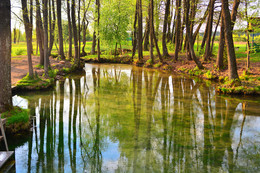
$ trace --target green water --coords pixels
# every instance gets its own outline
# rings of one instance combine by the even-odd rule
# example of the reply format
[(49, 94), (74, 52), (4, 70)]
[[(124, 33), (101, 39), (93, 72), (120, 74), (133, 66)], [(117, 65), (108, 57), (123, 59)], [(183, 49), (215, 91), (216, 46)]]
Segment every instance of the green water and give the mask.
[(138, 173), (145, 172), (258, 172), (260, 168), (260, 98), (241, 98), (221, 97), (216, 95), (214, 85), (202, 81), (194, 80), (181, 75), (171, 75), (126, 65), (94, 65), (86, 64), (85, 71), (81, 74), (69, 77), (65, 82), (56, 82), (56, 88), (51, 91), (22, 93), (14, 97), (14, 104), (30, 109), (31, 115), (35, 115), (34, 127), (31, 132), (25, 137), (13, 139), (9, 137), (10, 148), (15, 151), (17, 172), (130, 172)]

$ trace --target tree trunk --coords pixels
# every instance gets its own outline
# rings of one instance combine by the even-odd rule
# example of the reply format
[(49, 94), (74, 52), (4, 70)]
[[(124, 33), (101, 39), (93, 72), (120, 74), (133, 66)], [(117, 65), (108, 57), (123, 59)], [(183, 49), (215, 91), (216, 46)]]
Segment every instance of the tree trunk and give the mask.
[(236, 20), (238, 8), (240, 3), (240, 0), (234, 0), (232, 9), (231, 18), (232, 22), (231, 29), (233, 32), (234, 25)]
[(43, 13), (44, 29), (44, 67), (45, 75), (48, 76), (49, 61), (48, 46), (48, 0), (43, 0)]
[(28, 13), (27, 4), (27, 0), (22, 0), (22, 6), (23, 18), (25, 29), (26, 34), (27, 48), (28, 63), (29, 71), (29, 76), (33, 78), (33, 70), (31, 54), (32, 52), (32, 43), (31, 45), (32, 39), (32, 35), (31, 30), (32, 32), (32, 26), (29, 20)]
[(145, 31), (144, 44), (144, 51), (148, 51), (149, 49), (149, 40), (150, 30), (149, 17), (147, 17), (146, 20), (146, 27)]
[(10, 0), (1, 0), (0, 3), (0, 15), (2, 19), (1, 18), (0, 25), (0, 34), (1, 32), (0, 39), (0, 62), (1, 60), (0, 67), (0, 96), (0, 113), (4, 112), (12, 108), (12, 100), (11, 79), (11, 11)]
[(225, 41), (227, 46), (228, 58), (228, 63), (229, 79), (239, 79), (237, 71), (236, 58), (234, 46), (232, 31), (232, 23), (230, 14), (228, 4), (228, 0), (221, 0), (223, 8), (224, 25), (225, 27)]
[(91, 55), (95, 55), (96, 39), (96, 33), (94, 30), (93, 34), (92, 47), (91, 51)]
[(213, 51), (215, 38), (218, 26), (219, 26), (220, 20), (222, 15), (220, 11), (220, 14), (216, 25), (215, 30), (213, 34), (211, 45), (210, 53), (211, 55)]
[(134, 22), (134, 26), (133, 39), (133, 43), (132, 56), (132, 60), (133, 62), (133, 58), (134, 58), (137, 46), (137, 22), (138, 18), (137, 20), (138, 10), (138, 3), (136, 3), (135, 17)]
[(76, 21), (75, 10), (75, 0), (72, 0), (71, 12), (72, 22), (73, 35), (74, 39), (74, 53), (75, 51), (74, 55), (75, 63), (78, 67), (80, 62), (79, 59), (78, 44), (77, 29)]
[(32, 41), (34, 40), (32, 40), (33, 26), (33, 0), (30, 0), (30, 15), (29, 19), (31, 27), (30, 28), (30, 33), (29, 31), (30, 35), (30, 39), (31, 37), (30, 44), (31, 50), (31, 54), (33, 54), (33, 46)]
[(78, 45), (79, 59), (81, 54), (80, 51), (81, 53), (81, 37), (80, 33), (81, 31), (80, 26), (81, 28), (80, 23), (80, 2), (82, 1), (78, 0), (78, 41), (79, 47)]
[(247, 32), (246, 30), (247, 34), (247, 70), (249, 70), (250, 66), (250, 50), (249, 35), (249, 30), (248, 32), (249, 28), (248, 16), (247, 7), (248, 9), (248, 4), (247, 0), (245, 0), (245, 13), (247, 21)]
[(219, 45), (217, 59), (216, 64), (219, 69), (223, 69), (224, 68), (223, 57), (224, 54), (225, 40), (224, 25), (223, 10), (222, 8), (221, 21), (221, 29), (220, 34)]
[(186, 20), (186, 33), (189, 44), (189, 48), (192, 59), (194, 60), (199, 69), (203, 69), (203, 67), (201, 63), (197, 57), (196, 56), (194, 51), (194, 47), (192, 43), (193, 43), (192, 36), (190, 32), (190, 26), (188, 20), (189, 16), (188, 13), (189, 15), (190, 4), (189, 0), (184, 0), (186, 1), (185, 5), (184, 3), (185, 7), (186, 18), (185, 22)]
[(61, 0), (57, 0), (56, 3), (57, 1), (56, 7), (57, 5), (57, 20), (58, 28), (59, 44), (59, 54), (61, 59), (65, 59), (64, 52), (63, 43), (63, 39), (62, 26), (61, 11)]
[(70, 59), (72, 56), (72, 33), (71, 24), (71, 20), (70, 7), (71, 9), (70, 4), (70, 0), (67, 0), (67, 11), (68, 25), (69, 42), (69, 46), (68, 55)]
[(16, 44), (17, 36), (16, 28), (14, 28), (13, 31), (13, 43)]
[(175, 55), (174, 57), (176, 62), (178, 59), (179, 48), (180, 42), (180, 36), (181, 20), (181, 15), (180, 10), (181, 0), (176, 0), (176, 15), (177, 13), (176, 17), (177, 15), (176, 22), (175, 41)]
[(100, 61), (101, 50), (100, 49), (100, 33), (99, 29), (100, 19), (100, 0), (96, 0), (97, 10), (98, 19), (97, 20), (97, 25), (98, 29), (97, 27), (97, 34), (98, 36), (97, 41), (97, 46), (98, 60)]
[(40, 65), (44, 66), (44, 54), (43, 43), (44, 45), (43, 30), (42, 22), (41, 13), (40, 4), (39, 0), (36, 0), (36, 25), (37, 41), (39, 46), (40, 56)]
[(138, 44), (137, 42), (138, 50), (138, 58), (140, 62), (143, 58), (142, 42), (143, 39), (142, 38), (143, 33), (142, 20), (142, 0), (137, 0), (138, 4), (138, 16), (137, 14), (138, 18), (138, 38), (137, 40)]
[[(55, 15), (56, 17), (55, 13), (54, 0), (49, 0), (49, 26), (50, 34), (49, 38), (50, 36), (49, 45), (49, 51), (48, 53), (50, 56), (54, 42), (54, 35), (55, 25), (56, 19)], [(52, 19), (51, 10), (53, 13), (53, 21)]]
[(153, 47), (153, 19), (154, 21), (153, 14), (153, 7), (154, 9), (153, 4), (153, 0), (150, 0), (149, 5), (149, 23), (150, 39), (150, 51), (149, 49), (150, 53), (150, 58), (152, 62), (153, 65), (154, 62)]
[(215, 0), (211, 0), (210, 3), (209, 13), (208, 18), (208, 29), (206, 42), (206, 46), (204, 58), (204, 61), (210, 60), (211, 54), (210, 49), (211, 51), (210, 47), (211, 49), (211, 40), (212, 32), (213, 20), (214, 8)]
[(163, 55), (163, 57), (169, 57), (167, 46), (166, 42), (167, 30), (167, 24), (169, 19), (170, 7), (170, 0), (167, 0), (166, 3), (165, 11), (164, 20), (162, 38)]

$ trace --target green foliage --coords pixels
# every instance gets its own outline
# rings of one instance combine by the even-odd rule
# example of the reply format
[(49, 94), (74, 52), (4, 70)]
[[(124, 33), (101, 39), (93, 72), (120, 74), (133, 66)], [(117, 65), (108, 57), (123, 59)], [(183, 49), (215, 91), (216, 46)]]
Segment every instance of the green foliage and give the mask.
[(26, 53), (26, 49), (17, 49), (15, 52), (15, 53), (18, 57), (18, 55), (24, 55), (22, 54)]
[(112, 50), (116, 43), (120, 44), (125, 41), (126, 41), (129, 36), (129, 34), (127, 33), (130, 22), (130, 14), (132, 14), (132, 10), (133, 8), (129, 5), (131, 1), (129, 0), (122, 0), (120, 1), (116, 0), (108, 0), (110, 1), (106, 1), (102, 2), (102, 6), (100, 22), (100, 27), (99, 25), (101, 39), (110, 50)]
[(7, 125), (9, 125), (19, 123), (27, 123), (29, 120), (29, 110), (27, 109), (22, 109), (18, 107), (14, 107), (13, 109), (7, 112), (2, 113), (2, 116), (5, 118), (7, 118), (7, 123), (6, 121)]
[(153, 66), (156, 68), (157, 68), (161, 67), (163, 64), (161, 62), (159, 62)]
[(70, 72), (70, 68), (67, 68), (63, 67), (63, 69), (62, 69), (64, 73), (69, 73)]
[(58, 69), (53, 69), (55, 70), (50, 70), (49, 69), (48, 74), (50, 78), (55, 78), (57, 74), (59, 71)]
[(210, 72), (212, 71), (208, 70), (204, 75), (204, 77), (208, 79), (212, 79), (216, 77)]
[(20, 80), (17, 84), (17, 86), (31, 86), (36, 85), (34, 84), (38, 82), (41, 81), (41, 78), (37, 77), (31, 78), (33, 77), (28, 76), (30, 75), (28, 73), (25, 77)]
[(35, 68), (45, 69), (44, 68), (44, 66), (39, 64), (34, 66), (36, 67)]

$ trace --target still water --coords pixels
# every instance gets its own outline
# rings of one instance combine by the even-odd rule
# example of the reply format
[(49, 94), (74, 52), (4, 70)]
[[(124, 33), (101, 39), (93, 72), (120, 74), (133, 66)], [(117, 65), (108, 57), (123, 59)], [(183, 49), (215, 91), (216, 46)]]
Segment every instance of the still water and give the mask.
[(94, 65), (86, 64), (84, 73), (67, 78), (64, 83), (57, 81), (55, 89), (48, 91), (22, 93), (14, 97), (14, 104), (30, 109), (31, 115), (35, 116), (34, 125), (30, 134), (20, 139), (9, 139), (10, 149), (15, 150), (16, 166), (16, 172), (150, 172), (260, 172), (260, 99), (222, 97), (216, 95), (214, 85), (180, 75), (172, 75), (126, 65)]

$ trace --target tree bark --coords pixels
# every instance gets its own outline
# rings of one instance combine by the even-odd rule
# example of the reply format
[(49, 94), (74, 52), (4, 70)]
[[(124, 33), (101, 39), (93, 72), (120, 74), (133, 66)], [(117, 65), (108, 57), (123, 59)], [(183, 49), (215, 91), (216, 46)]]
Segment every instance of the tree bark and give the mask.
[(28, 64), (29, 72), (29, 76), (32, 77), (33, 77), (33, 70), (31, 54), (32, 52), (32, 43), (31, 45), (32, 39), (32, 26), (30, 21), (29, 21), (27, 5), (27, 0), (22, 0), (22, 6), (23, 18), (25, 30), (26, 35), (27, 47)]
[(223, 8), (224, 25), (225, 27), (225, 39), (227, 47), (228, 57), (228, 63), (229, 79), (239, 79), (239, 77), (237, 71), (236, 58), (234, 46), (232, 31), (232, 23), (229, 9), (228, 4), (228, 0), (221, 0)]
[(170, 8), (170, 0), (167, 0), (166, 3), (165, 11), (164, 20), (162, 38), (163, 55), (163, 57), (169, 57), (167, 46), (166, 42), (167, 32), (166, 34), (167, 30), (167, 26), (169, 18)]
[(57, 5), (57, 21), (58, 27), (59, 43), (59, 54), (61, 59), (65, 59), (63, 44), (63, 39), (62, 26), (61, 11), (61, 0), (57, 0), (56, 3), (57, 1), (56, 7)]
[(74, 55), (75, 63), (78, 67), (80, 64), (79, 57), (78, 40), (77, 33), (78, 35), (77, 30), (76, 20), (75, 11), (75, 0), (72, 0), (71, 12), (72, 22), (73, 35), (74, 39), (74, 53), (75, 51)]
[(190, 2), (189, 0), (184, 0), (187, 2), (184, 4), (185, 6), (186, 19), (185, 22), (186, 20), (186, 33), (189, 45), (189, 48), (190, 54), (192, 58), (195, 62), (199, 69), (203, 69), (203, 67), (201, 63), (197, 57), (196, 56), (194, 50), (193, 41), (192, 36), (190, 32), (190, 26), (188, 20), (189, 16)]
[(1, 0), (0, 3), (0, 15), (2, 19), (1, 18), (0, 25), (0, 34), (1, 32), (0, 39), (0, 62), (1, 60), (0, 67), (0, 96), (0, 113), (4, 112), (12, 108), (12, 101), (11, 80), (11, 11), (10, 0)]
[(16, 28), (14, 28), (13, 31), (13, 43), (16, 44), (17, 36)]
[[(56, 20), (54, 0), (49, 0), (49, 26), (50, 34), (49, 38), (50, 36), (49, 45), (49, 51), (48, 53), (50, 56), (54, 42), (54, 36), (55, 24)], [(53, 15), (51, 15), (51, 10), (53, 13)]]
[(96, 39), (96, 33), (94, 30), (93, 34), (92, 47), (91, 51), (91, 55), (95, 55)]
[(138, 18), (138, 38), (137, 40), (138, 44), (137, 42), (138, 50), (138, 58), (140, 62), (143, 58), (143, 53), (142, 44), (143, 38), (142, 40), (143, 35), (142, 37), (143, 33), (142, 20), (142, 0), (137, 0), (138, 4), (138, 16), (137, 14)]
[(133, 42), (132, 57), (132, 62), (135, 55), (137, 46), (137, 24), (138, 16), (137, 18), (138, 12), (138, 3), (136, 3), (135, 17), (134, 22), (134, 27), (133, 38)]
[(176, 62), (178, 59), (179, 48), (180, 42), (180, 36), (181, 20), (181, 15), (180, 10), (181, 0), (176, 0), (176, 15), (177, 13), (176, 17), (177, 15), (176, 22), (176, 27), (175, 31), (176, 29), (175, 36), (175, 55), (174, 57)]
[(154, 61), (153, 48), (153, 19), (154, 21), (153, 14), (153, 0), (150, 0), (149, 5), (149, 28), (150, 34), (149, 32), (150, 36), (150, 48), (149, 52), (150, 54), (150, 58), (152, 62), (153, 65)]
[(68, 55), (70, 59), (72, 56), (72, 36), (71, 21), (71, 16), (70, 12), (71, 14), (70, 10), (71, 6), (70, 8), (70, 0), (67, 0), (67, 11), (68, 25), (69, 42), (69, 46)]
[(206, 42), (206, 46), (204, 58), (204, 61), (206, 61), (210, 59), (211, 53), (210, 49), (211, 47), (211, 40), (212, 32), (213, 20), (214, 8), (215, 0), (211, 0), (210, 3), (209, 13), (208, 18), (208, 29)]
[(222, 8), (221, 21), (221, 29), (220, 34), (219, 45), (217, 58), (216, 65), (219, 69), (223, 69), (224, 68), (223, 57), (224, 54), (225, 40), (224, 25), (223, 10)]
[(215, 30), (213, 34), (211, 45), (210, 54), (212, 54), (214, 46), (215, 37), (216, 35), (217, 29), (219, 25), (221, 18), (222, 15), (221, 12), (220, 12), (218, 20), (216, 25)]
[(44, 67), (45, 75), (48, 76), (49, 61), (48, 46), (48, 0), (43, 0), (43, 13), (44, 29)]
[(40, 56), (40, 65), (44, 66), (44, 54), (43, 43), (44, 45), (43, 30), (42, 22), (41, 13), (40, 4), (39, 0), (36, 0), (36, 25), (37, 41), (39, 46)]
[(146, 26), (144, 40), (144, 51), (148, 51), (149, 49), (149, 40), (150, 30), (149, 17), (147, 17), (146, 20)]
[(97, 31), (97, 37), (98, 35), (97, 42), (97, 46), (98, 60), (100, 61), (101, 56), (100, 58), (101, 53), (100, 46), (100, 33), (99, 29), (100, 21), (100, 0), (96, 0), (97, 10), (98, 19), (97, 20), (97, 28), (98, 26)]

